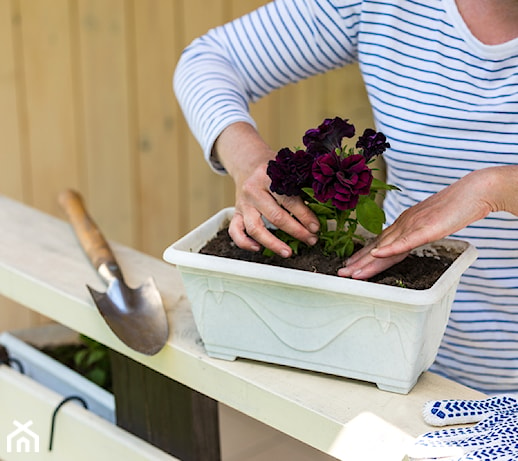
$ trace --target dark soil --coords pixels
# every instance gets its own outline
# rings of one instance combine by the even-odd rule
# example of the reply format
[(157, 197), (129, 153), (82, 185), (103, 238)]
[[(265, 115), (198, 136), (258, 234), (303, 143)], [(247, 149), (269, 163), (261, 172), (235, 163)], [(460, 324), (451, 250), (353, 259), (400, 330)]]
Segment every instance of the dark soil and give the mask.
[[(344, 266), (344, 261), (335, 255), (331, 256), (323, 254), (321, 246), (308, 247), (304, 245), (300, 246), (298, 254), (286, 259), (276, 255), (267, 257), (260, 252), (252, 252), (238, 248), (228, 235), (227, 229), (223, 229), (201, 249), (200, 253), (265, 264), (302, 270), (329, 275), (337, 276), (337, 270)], [(371, 282), (420, 290), (430, 288), (458, 256), (445, 248), (436, 255), (417, 255), (411, 254), (402, 261), (369, 280)]]

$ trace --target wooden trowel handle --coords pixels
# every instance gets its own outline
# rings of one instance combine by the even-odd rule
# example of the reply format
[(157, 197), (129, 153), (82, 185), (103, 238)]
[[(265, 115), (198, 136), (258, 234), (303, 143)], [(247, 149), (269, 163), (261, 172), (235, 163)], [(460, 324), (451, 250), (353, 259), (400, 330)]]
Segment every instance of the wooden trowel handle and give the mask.
[(87, 212), (81, 195), (76, 191), (68, 189), (59, 194), (58, 201), (60, 205), (66, 213), (80, 243), (91, 262), (97, 271), (101, 265), (106, 264), (109, 266), (117, 266), (114, 255), (108, 243), (94, 221)]

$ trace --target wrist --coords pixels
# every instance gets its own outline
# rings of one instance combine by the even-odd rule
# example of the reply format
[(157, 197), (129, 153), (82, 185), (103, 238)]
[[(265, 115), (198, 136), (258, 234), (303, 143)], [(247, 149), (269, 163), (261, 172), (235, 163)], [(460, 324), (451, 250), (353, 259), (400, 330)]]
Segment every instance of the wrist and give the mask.
[(482, 191), (483, 199), (487, 200), (491, 212), (506, 211), (518, 215), (518, 200), (516, 199), (518, 192), (518, 166), (501, 166), (491, 167), (476, 171), (470, 174), (480, 176), (482, 180), (479, 191)]
[(214, 154), (225, 169), (236, 182), (243, 181), (253, 173), (257, 168), (265, 166), (269, 160), (275, 158), (276, 153), (269, 147), (252, 125), (245, 122), (237, 122), (225, 128), (216, 141), (214, 145)]

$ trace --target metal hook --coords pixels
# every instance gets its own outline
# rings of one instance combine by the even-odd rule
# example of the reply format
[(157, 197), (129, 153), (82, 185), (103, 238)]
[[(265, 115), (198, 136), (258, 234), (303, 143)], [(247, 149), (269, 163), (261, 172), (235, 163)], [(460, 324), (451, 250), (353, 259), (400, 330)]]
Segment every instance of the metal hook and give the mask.
[(21, 374), (25, 374), (25, 371), (23, 365), (20, 360), (10, 357), (7, 349), (4, 347), (0, 345), (0, 364), (5, 364), (9, 366), (11, 366), (13, 363), (17, 365), (18, 369), (18, 370)]
[(69, 396), (62, 400), (57, 406), (52, 414), (51, 427), (48, 451), (52, 451), (53, 445), (53, 441), (57, 414), (63, 405), (70, 401), (75, 400), (79, 401), (85, 409), (88, 409), (88, 406), (86, 402), (82, 397), (78, 396)]

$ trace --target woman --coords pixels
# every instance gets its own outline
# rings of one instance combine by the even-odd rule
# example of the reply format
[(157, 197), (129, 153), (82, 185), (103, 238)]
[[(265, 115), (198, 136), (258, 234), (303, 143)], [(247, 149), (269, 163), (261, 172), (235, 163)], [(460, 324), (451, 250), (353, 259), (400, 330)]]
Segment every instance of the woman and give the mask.
[(366, 279), (403, 258), (412, 248), (451, 234), (476, 244), (480, 257), (462, 279), (445, 336), (433, 370), (484, 392), (518, 391), (518, 0), (362, 0), (279, 0), (196, 39), (185, 51), (175, 72), (175, 90), (192, 129), (204, 149), (206, 157), (216, 171), (230, 173), (236, 184), (236, 213), (228, 231), (238, 246), (257, 252), (261, 244), (288, 258), (291, 254), (289, 247), (265, 230), (262, 217), (310, 245), (315, 243), (319, 225), (314, 215), (296, 198), (271, 194), (265, 164), (276, 155), (260, 137), (248, 112), (247, 104), (284, 85), (358, 60), (373, 110), (377, 129), (385, 134), (392, 148), (385, 153), (387, 180), (402, 190), (389, 192), (384, 205), (388, 221), (394, 223), (381, 234), (374, 248), (367, 248), (350, 259), (338, 275)]

